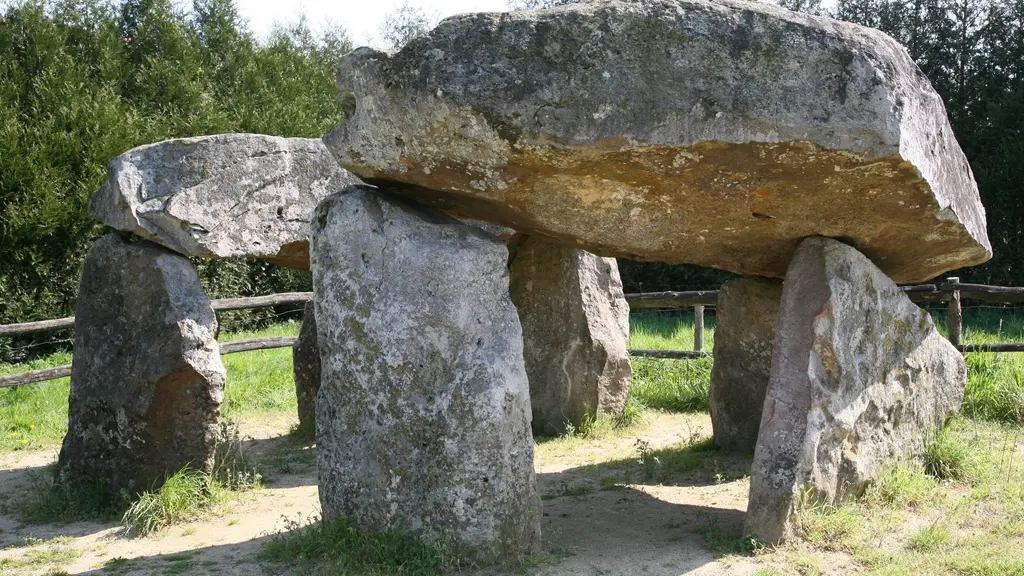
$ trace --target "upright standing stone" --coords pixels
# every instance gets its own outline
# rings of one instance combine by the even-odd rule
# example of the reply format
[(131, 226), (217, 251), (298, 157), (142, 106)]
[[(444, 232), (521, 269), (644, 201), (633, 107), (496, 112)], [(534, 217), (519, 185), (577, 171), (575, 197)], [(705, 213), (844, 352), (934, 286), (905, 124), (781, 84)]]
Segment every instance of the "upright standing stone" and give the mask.
[(561, 433), (568, 423), (578, 427), (587, 418), (603, 413), (622, 413), (629, 390), (631, 368), (627, 351), (629, 331), (629, 308), (624, 297), (616, 260), (595, 256), (582, 250), (552, 244), (535, 237), (528, 237), (518, 243), (511, 269), (510, 292), (522, 325), (525, 364), (529, 380), (534, 432), (540, 434)]
[(209, 473), (212, 469), (220, 406), (226, 378), (216, 339), (217, 320), (193, 266), (187, 259), (147, 241), (127, 242), (113, 232), (96, 241), (84, 261), (76, 312), (75, 341), (69, 404), (69, 428), (58, 458), (59, 480), (67, 486), (101, 486), (114, 497), (122, 490), (131, 494), (156, 487), (168, 476), (186, 465)]
[(788, 536), (790, 516), (802, 493), (829, 503), (860, 492), (879, 474), (886, 462), (894, 458), (921, 459), (926, 435), (935, 431), (960, 407), (966, 382), (966, 368), (962, 356), (935, 328), (930, 316), (911, 302), (905, 294), (863, 255), (843, 243), (824, 238), (809, 238), (802, 243), (787, 272), (778, 319), (771, 374), (752, 471), (746, 532), (773, 542)]
[(774, 280), (754, 278), (740, 278), (726, 283), (720, 288), (717, 302), (714, 347), (714, 363), (712, 368), (709, 401), (715, 443), (722, 449), (752, 453), (756, 445), (765, 395), (769, 380), (776, 323), (782, 292), (782, 283)]
[(321, 202), (313, 216), (311, 248), (315, 311), (323, 372), (316, 410), (320, 496), (324, 519), (347, 517), (361, 530), (384, 531), (399, 528), (428, 542), (445, 536), (485, 557), (530, 549), (539, 537), (539, 503), (535, 487), (528, 387), (519, 320), (508, 294), (507, 248), (499, 238), (430, 209), (408, 204), (367, 186), (354, 186)]
[(321, 373), (320, 353), (317, 340), (317, 329), (313, 302), (307, 302), (304, 308), (303, 319), (298, 337), (292, 351), (293, 357), (293, 372), (298, 408), (298, 413), (300, 430), (311, 433), (315, 432), (315, 415), (317, 394), (320, 387)]

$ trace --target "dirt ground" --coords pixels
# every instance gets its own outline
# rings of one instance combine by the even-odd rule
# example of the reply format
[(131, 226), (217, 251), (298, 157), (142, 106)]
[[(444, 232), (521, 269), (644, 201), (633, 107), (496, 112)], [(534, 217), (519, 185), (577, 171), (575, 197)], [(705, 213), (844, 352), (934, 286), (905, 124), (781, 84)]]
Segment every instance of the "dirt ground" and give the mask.
[[(536, 469), (543, 506), (543, 552), (524, 573), (540, 575), (648, 575), (652, 576), (750, 574), (758, 569), (754, 559), (714, 552), (707, 542), (720, 534), (725, 540), (739, 534), (747, 501), (749, 460), (709, 454), (698, 467), (652, 476), (638, 463), (638, 439), (651, 451), (710, 436), (710, 419), (705, 415), (656, 414), (630, 434), (610, 434), (598, 439), (555, 440), (537, 444)], [(241, 424), (246, 446), (266, 471), (265, 488), (237, 495), (205, 519), (171, 527), (144, 538), (127, 538), (116, 523), (79, 522), (65, 525), (24, 525), (14, 512), (18, 500), (40, 483), (56, 458), (56, 451), (4, 454), (0, 461), (0, 574), (218, 574), (254, 576), (281, 573), (281, 567), (261, 564), (255, 557), (263, 542), (274, 535), (316, 517), (319, 511), (313, 449), (285, 435), (293, 422), (284, 418)]]

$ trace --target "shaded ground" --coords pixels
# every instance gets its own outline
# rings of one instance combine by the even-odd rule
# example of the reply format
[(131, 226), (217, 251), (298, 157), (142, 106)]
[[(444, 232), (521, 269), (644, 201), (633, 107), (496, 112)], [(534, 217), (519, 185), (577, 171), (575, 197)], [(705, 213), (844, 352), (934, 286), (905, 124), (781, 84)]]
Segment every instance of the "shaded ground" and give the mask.
[[(688, 446), (711, 434), (708, 416), (653, 413), (646, 424), (623, 434), (609, 433), (599, 438), (566, 438), (543, 441), (537, 447), (538, 486), (543, 499), (544, 552), (522, 570), (535, 574), (746, 574), (757, 568), (750, 558), (726, 557), (707, 546), (706, 537), (734, 538), (741, 526), (748, 485), (745, 460), (692, 451)], [(0, 522), (0, 574), (49, 574), (62, 569), (70, 574), (236, 574), (250, 576), (283, 572), (281, 567), (262, 565), (254, 558), (265, 539), (311, 519), (319, 513), (313, 449), (285, 435), (293, 422), (285, 418), (263, 419), (242, 423), (248, 449), (256, 454), (267, 477), (265, 489), (239, 494), (214, 513), (199, 521), (174, 526), (143, 538), (126, 538), (116, 523), (81, 522), (64, 525), (24, 525), (18, 520), (16, 498), (39, 485), (55, 457), (55, 450), (0, 455), (0, 491), (7, 495)], [(643, 464), (636, 440), (646, 442), (648, 467)]]
[[(520, 567), (503, 567), (470, 573), (476, 576), (520, 573), (532, 576), (573, 575), (676, 576), (683, 574), (761, 576), (847, 574), (1024, 576), (1024, 556), (1018, 552), (1024, 539), (1024, 430), (1017, 426), (962, 420), (953, 423), (944, 445), (945, 461), (960, 478), (935, 478), (918, 469), (892, 468), (864, 498), (835, 507), (815, 507), (798, 515), (798, 537), (783, 546), (765, 549), (739, 538), (748, 490), (749, 457), (724, 455), (711, 448), (709, 416), (648, 411), (646, 422), (626, 430), (598, 429), (589, 435), (539, 440), (536, 451), (536, 466), (543, 507), (543, 550)], [(55, 451), (14, 452), (0, 457), (0, 574), (125, 574), (134, 575), (221, 574), (255, 576), (291, 573), (293, 567), (263, 562), (255, 557), (265, 542), (316, 518), (318, 507), (313, 447), (286, 435), (294, 422), (285, 416), (264, 415), (241, 421), (246, 445), (266, 476), (265, 489), (233, 495), (214, 512), (197, 521), (176, 525), (144, 538), (126, 538), (116, 523), (81, 522), (63, 525), (24, 525), (19, 519), (18, 508), (46, 479)]]

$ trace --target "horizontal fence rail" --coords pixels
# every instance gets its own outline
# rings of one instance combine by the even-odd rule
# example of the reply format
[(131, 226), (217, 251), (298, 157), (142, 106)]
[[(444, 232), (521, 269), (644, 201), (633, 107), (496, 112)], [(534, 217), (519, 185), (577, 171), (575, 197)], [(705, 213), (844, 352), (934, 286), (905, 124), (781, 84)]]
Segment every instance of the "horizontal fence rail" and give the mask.
[[(945, 282), (900, 287), (914, 303), (947, 303), (947, 323), (951, 343), (962, 352), (1024, 352), (1024, 343), (962, 344), (960, 340), (962, 329), (962, 316), (961, 303), (963, 299), (976, 300), (995, 305), (1012, 305), (1024, 302), (1024, 287), (1006, 287), (959, 283), (959, 278), (947, 278)], [(694, 350), (629, 350), (630, 356), (666, 359), (696, 359), (712, 356), (709, 352), (703, 350), (704, 334), (704, 307), (714, 307), (717, 303), (719, 290), (697, 290), (626, 294), (625, 299), (632, 310), (645, 310), (694, 308)], [(304, 304), (312, 299), (312, 292), (291, 292), (252, 297), (216, 299), (211, 302), (212, 308), (217, 312), (268, 307), (286, 304)], [(75, 320), (73, 316), (64, 318), (5, 325), (0, 325), (0, 336), (15, 336), (55, 330), (73, 329)], [(295, 346), (296, 337), (267, 337), (220, 343), (220, 353), (225, 354)], [(71, 365), (0, 376), (0, 388), (10, 387), (66, 377), (71, 374)]]
[[(274, 294), (264, 296), (218, 299), (211, 302), (213, 310), (217, 312), (267, 307), (285, 304), (298, 304), (310, 301), (313, 295), (312, 291)], [(47, 320), (24, 323), (0, 325), (0, 336), (10, 336), (27, 334), (53, 330), (73, 328), (75, 317), (66, 317), (61, 319)]]
[[(226, 342), (220, 344), (220, 354), (224, 355), (242, 352), (289, 347), (294, 346), (297, 337), (268, 337)], [(56, 367), (25, 372), (17, 374), (0, 376), (0, 388), (11, 387), (67, 377), (71, 375), (71, 364)]]

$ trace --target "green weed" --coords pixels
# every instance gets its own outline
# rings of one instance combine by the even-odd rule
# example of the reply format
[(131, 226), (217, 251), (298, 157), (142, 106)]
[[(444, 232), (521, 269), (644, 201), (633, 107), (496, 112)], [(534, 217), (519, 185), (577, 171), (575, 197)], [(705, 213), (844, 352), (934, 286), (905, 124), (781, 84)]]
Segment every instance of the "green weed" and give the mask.
[(145, 536), (165, 526), (194, 519), (213, 505), (217, 501), (216, 487), (207, 475), (186, 466), (166, 480), (158, 490), (145, 492), (128, 508), (121, 521), (127, 533), (139, 536)]
[(805, 497), (799, 507), (794, 519), (794, 530), (804, 540), (829, 550), (843, 549), (845, 540), (854, 536), (860, 531), (862, 524), (862, 518), (852, 504), (834, 505), (826, 503), (815, 503), (812, 498)]
[(63, 544), (55, 544), (43, 547), (34, 547), (28, 550), (19, 558), (8, 558), (0, 559), (0, 569), (26, 569), (55, 568), (71, 563), (81, 555), (81, 551)]
[(925, 449), (925, 469), (927, 473), (939, 479), (971, 482), (977, 480), (979, 464), (977, 454), (977, 447), (973, 446), (956, 420), (954, 420), (927, 439)]
[(332, 522), (316, 521), (304, 526), (291, 522), (288, 531), (277, 535), (265, 544), (258, 557), (262, 560), (287, 566), (290, 572), (325, 576), (330, 574), (376, 576), (406, 576), (433, 575), (454, 566), (454, 559), (449, 547), (443, 544), (428, 545), (408, 539), (398, 530), (380, 534), (368, 534), (359, 531), (343, 519)]
[(900, 463), (887, 467), (876, 481), (867, 489), (864, 498), (868, 503), (886, 507), (899, 508), (919, 508), (932, 499), (937, 487), (934, 479), (926, 475), (922, 467)]
[(243, 443), (236, 423), (225, 419), (220, 422), (212, 476), (213, 480), (225, 489), (233, 491), (245, 491), (261, 487), (263, 478), (255, 462), (250, 459), (243, 449)]
[(938, 523), (934, 523), (925, 527), (909, 540), (908, 544), (908, 548), (919, 551), (934, 551), (948, 544), (951, 539), (951, 534), (949, 529), (946, 525)]
[(31, 477), (31, 484), (24, 498), (14, 505), (15, 510), (23, 521), (30, 523), (65, 523), (80, 520), (110, 521), (119, 518), (127, 505), (127, 495), (112, 497), (102, 484), (70, 486), (54, 482), (53, 467), (49, 466)]

